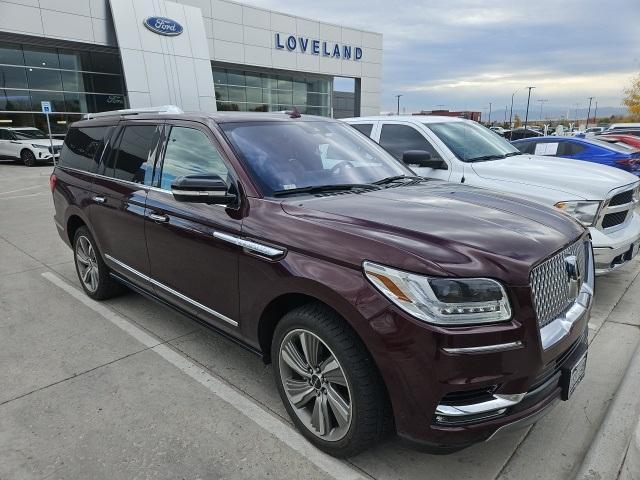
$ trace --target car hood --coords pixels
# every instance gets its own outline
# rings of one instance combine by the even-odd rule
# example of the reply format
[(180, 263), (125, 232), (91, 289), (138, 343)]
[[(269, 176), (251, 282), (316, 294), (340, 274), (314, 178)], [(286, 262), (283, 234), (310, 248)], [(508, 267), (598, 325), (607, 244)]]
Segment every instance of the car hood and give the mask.
[(534, 155), (518, 155), (504, 159), (482, 162), (471, 163), (472, 168), (477, 175), (484, 178), (517, 184), (531, 185), (571, 195), (567, 198), (561, 198), (557, 200), (604, 200), (611, 190), (639, 181), (637, 176), (619, 169), (593, 163), (587, 161)]
[[(514, 284), (527, 284), (530, 268), (585, 233), (583, 227), (565, 215), (550, 208), (504, 194), (498, 194), (459, 184), (430, 180), (414, 186), (403, 186), (357, 194), (347, 194), (299, 199), (281, 203), (285, 212), (350, 234), (354, 246), (351, 255), (360, 256), (359, 261), (370, 260), (428, 274), (451, 274), (461, 276), (483, 276), (499, 278)], [(348, 248), (335, 241), (332, 251), (339, 252)]]

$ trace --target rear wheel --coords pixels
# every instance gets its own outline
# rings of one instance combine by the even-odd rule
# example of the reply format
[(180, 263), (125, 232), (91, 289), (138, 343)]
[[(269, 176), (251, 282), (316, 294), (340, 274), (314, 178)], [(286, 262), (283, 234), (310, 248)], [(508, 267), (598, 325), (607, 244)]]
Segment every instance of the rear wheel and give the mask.
[(390, 415), (386, 393), (376, 366), (359, 338), (338, 314), (321, 304), (310, 304), (298, 308), (286, 314), (277, 326), (272, 347), (275, 380), (285, 407), (296, 426), (307, 439), (320, 449), (334, 456), (345, 457), (354, 455), (376, 444), (386, 433)]
[(26, 149), (21, 152), (20, 157), (25, 166), (30, 167), (32, 167), (36, 165), (36, 159), (35, 154), (31, 151)]
[(110, 298), (122, 292), (125, 288), (110, 276), (108, 268), (102, 259), (94, 240), (91, 234), (86, 226), (81, 226), (76, 232), (74, 238), (74, 259), (79, 280), (86, 294), (90, 297), (96, 300), (102, 300)]

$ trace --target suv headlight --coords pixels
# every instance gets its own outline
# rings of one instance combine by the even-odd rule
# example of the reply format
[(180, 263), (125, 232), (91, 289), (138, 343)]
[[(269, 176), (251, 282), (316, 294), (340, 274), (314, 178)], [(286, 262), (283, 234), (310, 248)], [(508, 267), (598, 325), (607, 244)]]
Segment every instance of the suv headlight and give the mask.
[(485, 278), (452, 278), (428, 277), (391, 268), (366, 261), (363, 265), (365, 275), (378, 290), (397, 306), (414, 317), (429, 323), (451, 326), (505, 321), (511, 319), (511, 307), (504, 288), (497, 281)]
[(44, 149), (48, 149), (49, 147), (48, 145), (36, 144), (32, 144), (32, 147), (37, 148)]
[(555, 207), (577, 220), (585, 226), (591, 226), (595, 223), (601, 202), (599, 201), (563, 201), (555, 204)]

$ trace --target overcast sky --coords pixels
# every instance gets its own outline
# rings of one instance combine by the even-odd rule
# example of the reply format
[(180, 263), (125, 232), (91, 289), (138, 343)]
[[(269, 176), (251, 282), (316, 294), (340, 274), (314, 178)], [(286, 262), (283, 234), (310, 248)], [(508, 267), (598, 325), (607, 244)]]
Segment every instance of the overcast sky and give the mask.
[(557, 0), (553, 1), (421, 0), (244, 0), (248, 3), (296, 15), (379, 32), (384, 36), (383, 80), (381, 110), (395, 110), (395, 94), (403, 94), (401, 105), (408, 111), (439, 108), (486, 110), (490, 101), (501, 118), (514, 90), (518, 90), (515, 97), (515, 109), (524, 108), (526, 104), (526, 86), (533, 85), (531, 111), (538, 117), (542, 98), (549, 101), (542, 105), (547, 111), (574, 111), (578, 102), (585, 110), (588, 104), (587, 97), (595, 96), (599, 103), (598, 108), (614, 107), (620, 110), (623, 89), (640, 69), (640, 0)]

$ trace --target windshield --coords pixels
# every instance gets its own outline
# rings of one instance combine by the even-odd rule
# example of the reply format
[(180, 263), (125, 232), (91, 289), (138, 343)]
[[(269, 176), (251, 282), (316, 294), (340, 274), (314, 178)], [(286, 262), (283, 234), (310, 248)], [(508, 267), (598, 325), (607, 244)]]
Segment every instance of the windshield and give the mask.
[(508, 156), (521, 154), (518, 150), (502, 137), (490, 130), (474, 122), (446, 122), (444, 123), (428, 123), (426, 126), (461, 160), (465, 162), (483, 161), (504, 158)]
[(13, 132), (18, 140), (44, 139), (48, 138), (45, 133), (37, 129), (14, 129)]
[(342, 123), (325, 121), (307, 121), (293, 122), (255, 121), (257, 122), (225, 123), (220, 125), (229, 140), (267, 196), (283, 191), (315, 186), (369, 184), (394, 176), (413, 176), (412, 172), (392, 157), (374, 142), (350, 126)]

